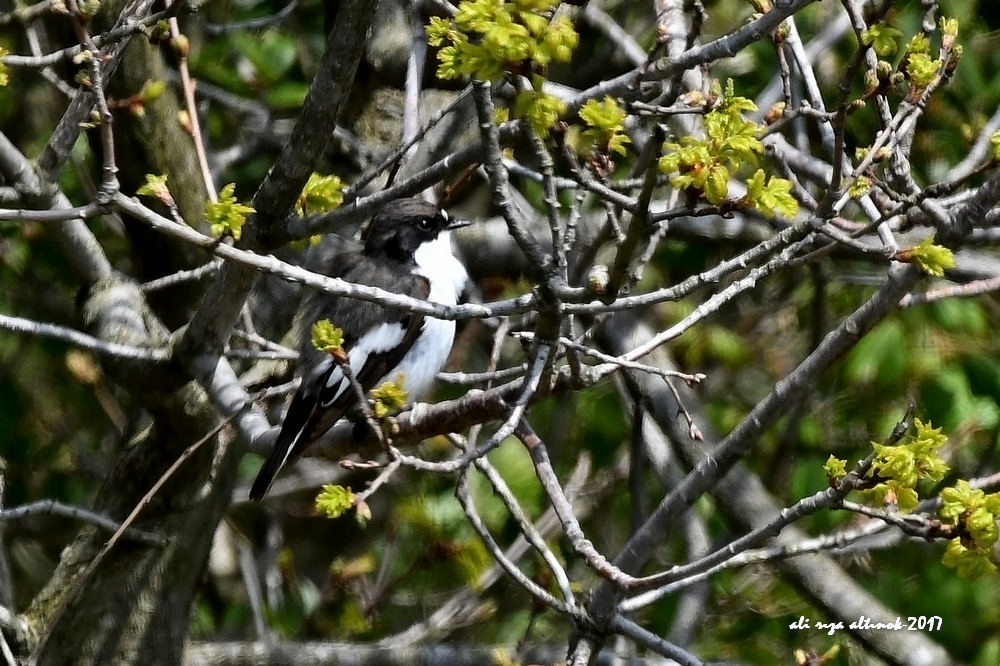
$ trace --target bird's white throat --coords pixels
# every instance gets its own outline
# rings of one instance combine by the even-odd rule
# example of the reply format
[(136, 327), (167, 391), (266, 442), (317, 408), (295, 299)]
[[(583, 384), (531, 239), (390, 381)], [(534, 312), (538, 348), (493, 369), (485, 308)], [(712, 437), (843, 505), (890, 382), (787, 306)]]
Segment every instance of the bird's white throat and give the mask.
[(417, 266), (414, 272), (427, 278), (430, 283), (429, 301), (447, 305), (455, 305), (468, 279), (465, 268), (452, 252), (451, 235), (449, 231), (442, 231), (434, 240), (421, 244), (414, 253), (414, 259)]

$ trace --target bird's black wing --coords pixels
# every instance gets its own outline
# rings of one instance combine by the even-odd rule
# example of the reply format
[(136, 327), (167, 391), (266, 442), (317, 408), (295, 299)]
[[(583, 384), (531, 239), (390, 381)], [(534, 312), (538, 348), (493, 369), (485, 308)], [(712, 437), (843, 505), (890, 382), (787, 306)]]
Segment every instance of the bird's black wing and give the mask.
[[(308, 297), (303, 310), (305, 317), (301, 319), (300, 362), (301, 383), (289, 407), (273, 449), (256, 477), (250, 492), (250, 498), (256, 501), (263, 497), (281, 468), (300, 454), (357, 403), (357, 397), (338, 364), (330, 354), (316, 349), (311, 342), (311, 328), (316, 321), (327, 319), (344, 331), (343, 348), (352, 371), (365, 394), (396, 367), (419, 336), (424, 324), (423, 315), (364, 301), (315, 292)], [(425, 277), (411, 273), (408, 268), (379, 265), (362, 255), (350, 255), (340, 270), (343, 279), (422, 299), (428, 298), (429, 284)]]

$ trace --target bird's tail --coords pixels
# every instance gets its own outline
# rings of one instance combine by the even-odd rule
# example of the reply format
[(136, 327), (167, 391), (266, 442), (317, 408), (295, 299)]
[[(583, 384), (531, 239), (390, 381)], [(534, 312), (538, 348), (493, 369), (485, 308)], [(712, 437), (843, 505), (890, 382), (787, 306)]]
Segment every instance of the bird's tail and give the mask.
[(250, 501), (259, 501), (263, 498), (270, 488), (278, 473), (286, 461), (290, 450), (290, 446), (280, 447), (276, 445), (259, 471), (251, 487), (249, 494)]
[(291, 404), (273, 448), (258, 473), (251, 487), (249, 498), (253, 501), (260, 501), (266, 494), (283, 466), (303, 449), (308, 442), (308, 434), (313, 430), (316, 417), (315, 404), (308, 405), (296, 399)]

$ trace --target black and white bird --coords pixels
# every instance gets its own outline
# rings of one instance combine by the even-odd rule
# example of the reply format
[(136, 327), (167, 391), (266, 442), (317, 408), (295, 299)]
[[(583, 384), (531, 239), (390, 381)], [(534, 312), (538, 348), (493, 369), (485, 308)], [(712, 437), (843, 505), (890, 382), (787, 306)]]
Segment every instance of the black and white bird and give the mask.
[[(265, 495), (282, 466), (300, 454), (357, 404), (356, 394), (334, 357), (315, 348), (311, 341), (312, 324), (325, 318), (343, 331), (343, 347), (349, 367), (365, 393), (385, 381), (401, 379), (410, 401), (425, 395), (450, 354), (456, 323), (370, 302), (314, 292), (305, 300), (300, 316), (299, 371), (301, 383), (287, 411), (273, 450), (258, 473), (248, 496), (257, 502)], [(401, 199), (388, 203), (370, 222), (362, 251), (338, 255), (330, 275), (354, 283), (378, 287), (391, 292), (446, 305), (455, 305), (467, 282), (467, 270), (452, 252), (450, 231), (469, 223), (450, 219), (446, 211), (419, 199)]]

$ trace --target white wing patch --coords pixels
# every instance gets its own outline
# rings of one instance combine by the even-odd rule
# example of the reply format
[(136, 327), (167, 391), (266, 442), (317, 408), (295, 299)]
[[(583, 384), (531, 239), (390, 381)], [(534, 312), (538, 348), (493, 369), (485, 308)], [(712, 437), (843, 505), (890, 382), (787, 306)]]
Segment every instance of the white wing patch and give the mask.
[[(394, 322), (380, 324), (370, 329), (353, 345), (347, 355), (348, 364), (355, 376), (361, 371), (368, 359), (369, 355), (386, 352), (401, 344), (405, 335), (405, 330), (402, 324)], [(344, 376), (341, 369), (337, 367), (332, 370), (326, 380), (325, 388), (333, 391), (327, 393), (327, 398), (321, 402), (321, 406), (325, 408), (329, 406), (341, 396), (344, 391), (349, 389), (349, 383)]]
[(319, 405), (323, 408), (327, 408), (349, 387), (349, 383), (346, 381), (342, 371), (339, 366), (331, 371), (327, 379), (325, 389), (335, 389), (326, 400), (322, 400)]
[[(380, 353), (388, 351), (396, 347), (403, 341), (406, 331), (402, 324), (397, 322), (381, 323), (361, 336), (351, 351), (363, 349), (370, 353)], [(359, 370), (363, 363), (355, 365), (352, 360), (351, 368)]]

